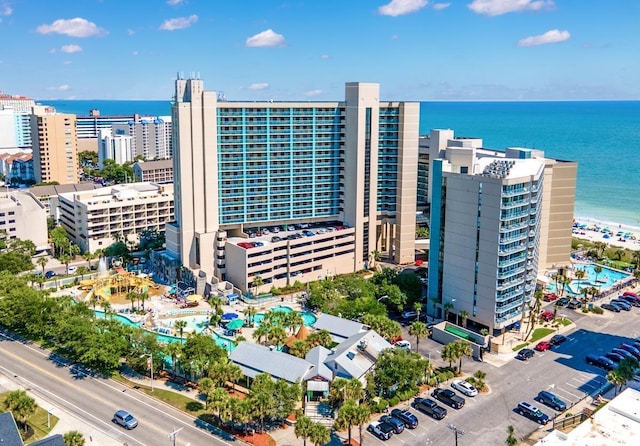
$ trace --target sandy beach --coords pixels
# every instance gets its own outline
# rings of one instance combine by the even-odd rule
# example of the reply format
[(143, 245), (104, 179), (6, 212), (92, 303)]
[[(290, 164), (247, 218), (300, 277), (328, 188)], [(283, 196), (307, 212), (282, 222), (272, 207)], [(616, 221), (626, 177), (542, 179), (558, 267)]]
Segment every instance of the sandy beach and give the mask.
[(640, 228), (622, 225), (609, 222), (603, 222), (582, 218), (575, 218), (572, 230), (573, 237), (587, 239), (594, 242), (599, 241), (606, 243), (608, 246), (612, 246), (634, 250), (640, 249)]

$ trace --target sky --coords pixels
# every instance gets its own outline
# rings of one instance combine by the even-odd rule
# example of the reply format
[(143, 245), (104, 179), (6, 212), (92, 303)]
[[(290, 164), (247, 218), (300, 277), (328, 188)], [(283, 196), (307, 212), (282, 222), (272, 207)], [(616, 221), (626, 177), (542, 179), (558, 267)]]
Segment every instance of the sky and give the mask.
[(640, 100), (640, 0), (177, 0), (0, 0), (0, 91), (42, 99), (171, 99), (177, 74), (203, 79), (206, 90), (223, 92), (227, 100), (344, 100), (345, 82), (379, 82), (381, 100), (420, 101)]

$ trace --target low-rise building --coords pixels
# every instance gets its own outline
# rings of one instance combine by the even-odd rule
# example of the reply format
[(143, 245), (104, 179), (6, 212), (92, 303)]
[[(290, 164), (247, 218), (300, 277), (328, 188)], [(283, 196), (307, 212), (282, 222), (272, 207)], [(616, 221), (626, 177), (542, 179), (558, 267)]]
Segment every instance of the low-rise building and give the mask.
[(59, 195), (60, 224), (64, 227), (73, 242), (77, 244), (83, 251), (93, 251), (106, 248), (118, 240), (138, 244), (142, 231), (153, 230), (163, 233), (166, 222), (174, 220), (174, 199), (173, 184), (160, 185), (152, 183), (129, 183), (82, 192), (63, 193)]
[(48, 246), (47, 217), (44, 207), (34, 195), (24, 190), (0, 191), (0, 235), (9, 239), (15, 239), (28, 240), (33, 242), (38, 250), (45, 250)]
[(135, 180), (141, 182), (149, 182), (162, 183), (173, 182), (173, 160), (168, 159), (166, 160), (138, 161), (132, 165)]

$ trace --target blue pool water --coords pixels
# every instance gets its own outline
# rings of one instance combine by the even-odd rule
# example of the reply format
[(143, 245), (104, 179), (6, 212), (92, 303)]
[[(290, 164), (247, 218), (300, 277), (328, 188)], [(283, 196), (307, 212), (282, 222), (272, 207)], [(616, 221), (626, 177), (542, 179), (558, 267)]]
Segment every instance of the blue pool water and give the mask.
[[(299, 312), (302, 316), (305, 326), (311, 326), (316, 322), (317, 318), (314, 314), (308, 312)], [(287, 306), (278, 306), (271, 309), (270, 311), (273, 311), (287, 313), (294, 311), (293, 309)], [(254, 316), (253, 320), (256, 325), (260, 325), (260, 324), (264, 318), (265, 313), (259, 313)]]
[[(629, 277), (629, 273), (601, 266), (602, 270), (598, 275), (594, 269), (596, 264), (578, 264), (573, 268), (584, 270), (586, 274), (583, 279), (573, 279), (570, 284), (565, 287), (565, 292), (571, 295), (579, 295), (582, 288), (589, 287), (595, 287), (603, 291), (610, 289), (617, 282)], [(547, 290), (557, 292), (555, 281), (552, 280), (547, 287)]]
[[(212, 332), (212, 336), (215, 340), (216, 344), (224, 348), (228, 351), (233, 351), (237, 345), (232, 340), (221, 336), (215, 332)], [(180, 342), (182, 338), (159, 333), (144, 329), (149, 333), (154, 334), (159, 342), (165, 343)], [(133, 321), (124, 315), (115, 313), (112, 318), (125, 325), (141, 328), (141, 323)], [(204, 327), (203, 321), (206, 321), (206, 317), (199, 316), (199, 319), (195, 318), (185, 318), (189, 328), (189, 324), (193, 324), (192, 331), (194, 326), (199, 333)], [(105, 312), (103, 311), (95, 310), (94, 312), (97, 318), (105, 318)], [(193, 319), (197, 319), (194, 323)], [(188, 329), (184, 331), (190, 331)]]

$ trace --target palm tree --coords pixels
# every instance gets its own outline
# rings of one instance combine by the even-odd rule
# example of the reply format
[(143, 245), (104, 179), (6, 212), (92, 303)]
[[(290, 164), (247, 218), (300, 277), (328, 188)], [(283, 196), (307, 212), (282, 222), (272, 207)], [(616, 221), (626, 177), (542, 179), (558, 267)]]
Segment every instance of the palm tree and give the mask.
[(414, 305), (414, 310), (416, 313), (416, 321), (419, 321), (420, 319), (420, 315), (423, 309), (422, 303), (420, 302), (415, 302)]
[(43, 257), (39, 257), (36, 261), (37, 265), (41, 267), (42, 271), (42, 272), (43, 277), (45, 273), (45, 268), (48, 262), (47, 258)]
[(574, 272), (575, 277), (578, 279), (578, 290), (580, 290), (580, 281), (585, 277), (586, 273), (583, 269), (579, 269)]
[(80, 432), (74, 430), (68, 432), (63, 435), (63, 441), (65, 446), (85, 446), (85, 440), (83, 436)]
[(458, 373), (462, 373), (461, 369), (462, 365), (462, 361), (464, 357), (470, 357), (473, 353), (473, 349), (471, 345), (468, 341), (463, 340), (459, 340), (454, 343), (456, 351), (459, 361)]
[(561, 275), (559, 279), (559, 281), (561, 285), (561, 296), (563, 296), (565, 291), (566, 285), (570, 284), (571, 283), (571, 279), (569, 277), (562, 275)]
[(466, 327), (466, 323), (469, 316), (469, 314), (467, 311), (463, 310), (461, 311), (460, 311), (459, 315), (462, 321), (462, 325), (465, 329)]
[(262, 322), (254, 331), (252, 335), (254, 340), (256, 340), (259, 344), (263, 344), (263, 339), (267, 337), (269, 333), (269, 324), (268, 324), (263, 321)]
[[(257, 313), (257, 309), (252, 306), (248, 306), (244, 311), (245, 316), (248, 318), (249, 325), (253, 327), (253, 319), (254, 317)], [(211, 298), (210, 301), (211, 303)]]
[(637, 250), (632, 252), (632, 259), (634, 260), (636, 267), (636, 269), (640, 269), (640, 250)]
[(300, 340), (296, 340), (289, 348), (289, 354), (290, 354), (299, 358), (304, 358), (310, 349), (308, 344), (304, 341)]
[(507, 446), (516, 446), (518, 442), (517, 438), (515, 436), (515, 430), (513, 426), (509, 425), (507, 429), (508, 436), (505, 442)]
[(450, 310), (454, 308), (454, 307), (453, 303), (449, 301), (450, 302), (446, 302), (443, 306), (443, 308), (445, 312), (445, 320), (448, 321), (449, 317)]
[(323, 446), (331, 441), (331, 435), (329, 429), (325, 426), (319, 423), (314, 423), (313, 422), (309, 439), (314, 443), (314, 446)]
[(141, 302), (142, 310), (143, 311), (145, 310), (144, 306), (145, 300), (149, 298), (149, 295), (147, 291), (138, 290), (141, 292), (138, 292), (138, 296), (137, 296), (140, 302)]
[(224, 410), (228, 403), (229, 396), (224, 388), (215, 388), (208, 396), (207, 400), (207, 404), (212, 412), (215, 412), (217, 415), (219, 423), (222, 423), (222, 418), (221, 414)]
[(207, 377), (202, 377), (198, 382), (198, 387), (200, 391), (200, 393), (204, 395), (205, 397), (205, 410), (207, 410), (209, 395), (213, 389), (214, 388), (214, 384), (212, 379)]
[(352, 445), (351, 439), (352, 435), (351, 429), (353, 425), (357, 424), (358, 414), (357, 415), (358, 407), (355, 401), (351, 400), (346, 400), (339, 410), (338, 415), (334, 424), (335, 430), (340, 430), (347, 429), (348, 439), (347, 444)]
[(87, 251), (82, 255), (83, 259), (87, 261), (87, 267), (90, 272), (91, 268), (91, 261), (97, 257), (97, 255), (87, 250)]
[(347, 399), (353, 400), (357, 402), (361, 400), (365, 396), (363, 388), (362, 383), (359, 379), (355, 378), (351, 378), (351, 379), (347, 381), (344, 391)]
[(135, 311), (134, 304), (138, 296), (136, 292), (131, 291), (127, 293), (125, 297), (127, 301), (128, 300), (131, 301), (131, 311), (133, 312)]
[(275, 345), (280, 348), (285, 343), (287, 338), (287, 334), (284, 328), (279, 326), (274, 326), (269, 332), (267, 337), (268, 341), (271, 345)]
[(359, 437), (359, 444), (361, 445), (363, 444), (363, 440), (362, 436), (363, 432), (363, 425), (369, 421), (370, 413), (371, 412), (368, 406), (364, 405), (359, 405), (354, 412), (354, 424), (358, 425)]
[(596, 253), (598, 258), (601, 258), (602, 254), (603, 254), (605, 249), (606, 249), (607, 245), (605, 242), (600, 241), (596, 241), (594, 244), (595, 250), (596, 248)]
[(181, 320), (177, 320), (174, 324), (174, 328), (179, 331), (179, 336), (182, 341), (183, 337), (183, 332), (187, 325), (187, 323), (185, 320), (179, 319)]
[(69, 254), (64, 254), (59, 257), (60, 262), (64, 264), (66, 269), (65, 270), (65, 275), (67, 275), (69, 274), (68, 270), (70, 262), (71, 262), (72, 258)]
[(38, 406), (36, 405), (35, 400), (28, 395), (24, 390), (17, 390), (9, 392), (4, 403), (5, 409), (10, 410), (23, 427), (26, 433), (28, 430), (27, 419), (34, 414)]
[(298, 414), (296, 420), (294, 432), (297, 438), (303, 438), (303, 446), (306, 446), (306, 440), (311, 437), (313, 423), (310, 418), (304, 415)]
[(452, 363), (458, 359), (453, 343), (449, 343), (451, 344), (446, 344), (441, 350), (441, 356), (443, 360), (449, 362), (449, 368), (452, 368)]
[(613, 369), (615, 370), (610, 371), (606, 376), (607, 381), (614, 385), (615, 389), (616, 396), (618, 393), (627, 382), (627, 379), (621, 371), (617, 369)]
[(182, 351), (182, 344), (175, 342), (171, 342), (166, 345), (165, 349), (165, 353), (171, 357), (172, 363), (173, 375), (176, 376), (177, 366), (177, 360), (179, 356)]
[(595, 265), (593, 269), (595, 273), (595, 282), (597, 283), (598, 276), (603, 270), (601, 266), (599, 265)]
[(103, 310), (105, 314), (105, 319), (110, 315), (112, 308), (112, 306), (108, 300), (104, 299), (100, 302), (100, 305)]
[(422, 322), (417, 321), (412, 323), (408, 330), (410, 335), (416, 337), (416, 353), (418, 350), (419, 342), (420, 338), (426, 338), (429, 333), (427, 326)]
[(253, 280), (254, 292), (254, 296), (257, 296), (258, 290), (259, 287), (265, 284), (264, 283), (264, 282), (260, 275), (256, 275)]

